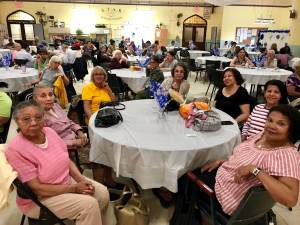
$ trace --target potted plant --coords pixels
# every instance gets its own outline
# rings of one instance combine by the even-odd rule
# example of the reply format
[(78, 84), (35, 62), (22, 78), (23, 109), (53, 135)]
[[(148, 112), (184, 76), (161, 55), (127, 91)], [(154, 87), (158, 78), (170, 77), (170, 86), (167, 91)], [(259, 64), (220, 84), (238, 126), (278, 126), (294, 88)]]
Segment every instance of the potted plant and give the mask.
[(78, 28), (76, 31), (77, 36), (78, 35), (82, 35), (83, 33), (83, 31), (82, 30)]

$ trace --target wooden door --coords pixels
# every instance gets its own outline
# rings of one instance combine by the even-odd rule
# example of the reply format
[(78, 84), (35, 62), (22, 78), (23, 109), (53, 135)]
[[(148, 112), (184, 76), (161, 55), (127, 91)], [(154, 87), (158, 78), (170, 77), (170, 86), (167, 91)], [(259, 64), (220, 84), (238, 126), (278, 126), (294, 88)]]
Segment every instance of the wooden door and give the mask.
[(207, 24), (206, 20), (201, 17), (197, 15), (193, 15), (185, 20), (183, 23), (183, 34), (182, 43), (183, 47), (188, 47), (189, 43), (189, 41), (193, 41), (197, 48), (201, 50), (205, 50), (205, 46), (206, 34)]

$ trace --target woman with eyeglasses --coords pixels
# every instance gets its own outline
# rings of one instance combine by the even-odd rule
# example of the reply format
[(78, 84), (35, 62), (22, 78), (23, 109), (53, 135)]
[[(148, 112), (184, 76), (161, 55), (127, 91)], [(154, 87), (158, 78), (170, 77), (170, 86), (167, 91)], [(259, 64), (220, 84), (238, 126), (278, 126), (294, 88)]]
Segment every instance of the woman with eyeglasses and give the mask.
[[(28, 185), (38, 197), (40, 201), (61, 219), (66, 219), (75, 220), (77, 225), (87, 225), (102, 224), (102, 215), (104, 214), (109, 202), (109, 195), (106, 187), (103, 185), (87, 178), (82, 175), (74, 164), (69, 158), (67, 147), (64, 142), (55, 131), (48, 127), (44, 127), (44, 109), (37, 103), (33, 101), (26, 101), (18, 104), (14, 110), (13, 117), (20, 131), (16, 136), (9, 144), (5, 153), (8, 161), (17, 172), (20, 180)], [(29, 199), (24, 199), (17, 195), (17, 204), (20, 210), (26, 215), (31, 218), (39, 219), (40, 208)]]

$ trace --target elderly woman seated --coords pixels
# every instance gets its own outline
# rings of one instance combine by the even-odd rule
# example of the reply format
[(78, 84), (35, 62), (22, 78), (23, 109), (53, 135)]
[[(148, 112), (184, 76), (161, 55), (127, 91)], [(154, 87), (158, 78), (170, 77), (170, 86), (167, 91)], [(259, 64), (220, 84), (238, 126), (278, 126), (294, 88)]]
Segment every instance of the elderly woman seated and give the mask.
[(268, 68), (276, 68), (277, 66), (275, 62), (276, 57), (275, 52), (274, 50), (268, 50), (267, 53), (267, 57), (264, 58), (264, 61), (263, 59), (260, 65), (261, 66)]
[(168, 51), (165, 57), (163, 62), (159, 64), (159, 68), (160, 67), (162, 71), (171, 71), (173, 68), (178, 62), (175, 58), (175, 52), (173, 51)]
[[(197, 176), (212, 189), (216, 192), (215, 210), (230, 215), (236, 210), (246, 193), (251, 187), (256, 186), (263, 185), (274, 200), (288, 207), (292, 207), (296, 205), (298, 198), (300, 174), (300, 156), (294, 145), (300, 138), (300, 113), (293, 107), (286, 105), (279, 105), (272, 108), (268, 115), (264, 131), (256, 135), (235, 147), (231, 156), (226, 159), (221, 159), (209, 162), (201, 167), (201, 171), (197, 171)], [(194, 197), (209, 202), (209, 197), (198, 189), (194, 192)]]
[(33, 85), (38, 83), (41, 84), (51, 86), (53, 86), (54, 83), (59, 76), (61, 76), (65, 85), (67, 85), (69, 84), (69, 80), (65, 74), (64, 74), (62, 66), (61, 67), (62, 62), (61, 58), (58, 56), (52, 56), (49, 62), (49, 64), (47, 68), (42, 71), (43, 72), (39, 74), (39, 79), (31, 83), (33, 84)]
[(56, 132), (64, 141), (68, 148), (68, 149), (72, 149), (81, 147), (85, 145), (88, 141), (88, 140), (81, 127), (68, 118), (67, 114), (58, 104), (54, 102), (54, 96), (53, 89), (49, 86), (41, 85), (37, 85), (39, 86), (34, 87), (33, 94), (33, 99), (38, 103), (44, 108), (44, 116), (45, 126), (49, 127), (56, 131)]
[(254, 65), (251, 60), (247, 57), (246, 58), (246, 54), (245, 49), (241, 48), (242, 49), (239, 49), (236, 55), (233, 59), (230, 64), (230, 67), (253, 67)]
[(292, 101), (300, 97), (300, 60), (294, 61), (293, 68), (295, 71), (292, 75), (289, 76), (286, 83), (287, 87), (288, 95), (289, 95), (289, 99)]
[(116, 50), (113, 52), (113, 56), (110, 64), (110, 69), (115, 69), (128, 68), (127, 59), (125, 56), (123, 56), (122, 52), (120, 50)]
[[(20, 180), (28, 185), (37, 195), (42, 203), (61, 219), (66, 219), (75, 220), (77, 225), (89, 225), (102, 224), (102, 215), (105, 211), (109, 202), (109, 195), (106, 187), (103, 185), (87, 178), (82, 175), (74, 164), (69, 158), (66, 144), (64, 142), (55, 131), (48, 127), (44, 127), (44, 109), (37, 103), (33, 101), (18, 103), (14, 111), (13, 117), (19, 127), (20, 131), (8, 145), (5, 153), (8, 161), (17, 172)], [(31, 218), (39, 218), (40, 208), (30, 200), (17, 196), (17, 204), (20, 210), (26, 215)]]

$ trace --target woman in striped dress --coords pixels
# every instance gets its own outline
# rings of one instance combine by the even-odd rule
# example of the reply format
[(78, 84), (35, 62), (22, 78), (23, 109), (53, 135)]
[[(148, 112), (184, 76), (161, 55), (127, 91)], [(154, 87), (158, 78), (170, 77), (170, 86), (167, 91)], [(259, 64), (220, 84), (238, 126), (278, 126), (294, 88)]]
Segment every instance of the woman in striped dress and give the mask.
[(278, 80), (270, 80), (265, 84), (264, 91), (264, 97), (266, 101), (266, 103), (256, 105), (255, 107), (248, 118), (247, 122), (244, 125), (242, 131), (242, 142), (251, 136), (252, 136), (262, 131), (263, 131), (270, 108), (279, 104), (286, 104), (288, 103), (287, 98), (287, 92), (286, 87), (282, 81)]
[[(224, 160), (222, 159), (206, 163), (197, 174), (200, 179), (216, 192), (216, 201), (215, 209), (221, 213), (232, 215), (249, 189), (254, 186), (263, 185), (274, 200), (288, 207), (294, 207), (298, 200), (300, 173), (300, 155), (294, 145), (300, 138), (300, 114), (298, 110), (288, 105), (279, 105), (270, 109), (267, 119), (264, 131), (252, 137), (235, 147), (231, 156)], [(198, 189), (195, 188), (194, 196), (203, 201), (210, 201), (209, 197)]]

